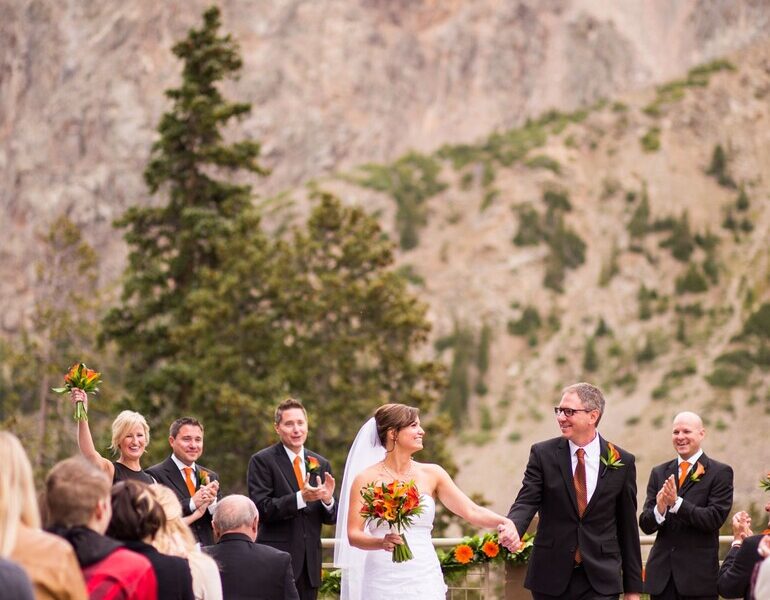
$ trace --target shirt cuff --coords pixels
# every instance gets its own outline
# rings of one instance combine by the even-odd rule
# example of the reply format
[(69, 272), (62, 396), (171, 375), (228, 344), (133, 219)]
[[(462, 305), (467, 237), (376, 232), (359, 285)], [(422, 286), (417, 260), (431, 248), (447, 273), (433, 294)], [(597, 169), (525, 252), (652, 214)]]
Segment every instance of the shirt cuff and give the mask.
[(192, 513), (196, 511), (197, 507), (194, 502), (192, 498), (190, 498), (189, 505), (190, 512)]
[(334, 497), (332, 497), (330, 503), (328, 504), (323, 501), (321, 501), (322, 505), (324, 506), (327, 511), (331, 511), (333, 509), (334, 505)]
[(659, 513), (657, 505), (653, 508), (653, 511), (656, 521), (658, 524), (662, 524), (665, 520), (667, 511), (664, 511), (664, 515)]
[(215, 510), (216, 510), (218, 499), (216, 499), (211, 503), (210, 503), (207, 509), (209, 513), (213, 516)]
[(302, 492), (300, 491), (299, 490), (296, 494), (297, 508), (301, 510), (307, 506), (307, 504), (304, 500), (302, 496)]
[(683, 502), (683, 498), (681, 497), (677, 497), (677, 499), (674, 505), (669, 509), (672, 514), (676, 514), (680, 508)]

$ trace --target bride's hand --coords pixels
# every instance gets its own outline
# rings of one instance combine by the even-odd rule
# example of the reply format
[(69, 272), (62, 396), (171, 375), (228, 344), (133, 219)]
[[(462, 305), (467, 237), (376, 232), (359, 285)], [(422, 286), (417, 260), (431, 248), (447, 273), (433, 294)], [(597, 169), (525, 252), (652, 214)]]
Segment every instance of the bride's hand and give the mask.
[(382, 549), (388, 551), (392, 551), (398, 545), (403, 545), (403, 540), (399, 534), (391, 533), (386, 534), (382, 540)]
[(87, 412), (88, 406), (88, 397), (85, 391), (81, 389), (77, 388), (72, 388), (70, 391), (70, 398), (74, 406), (78, 402), (83, 402), (84, 406)]

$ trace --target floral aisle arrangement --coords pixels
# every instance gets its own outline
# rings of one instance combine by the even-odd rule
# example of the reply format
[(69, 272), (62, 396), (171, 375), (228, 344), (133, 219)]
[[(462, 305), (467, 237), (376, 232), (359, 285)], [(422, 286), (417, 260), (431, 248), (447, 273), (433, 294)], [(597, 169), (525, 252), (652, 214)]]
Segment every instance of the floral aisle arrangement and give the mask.
[[(461, 579), (473, 567), (487, 563), (509, 563), (515, 565), (522, 565), (527, 563), (532, 551), (534, 536), (530, 534), (525, 534), (520, 549), (512, 553), (499, 543), (497, 532), (484, 535), (465, 538), (461, 543), (446, 551), (438, 551), (441, 568), (445, 579), (452, 581)], [(341, 570), (322, 570), (322, 582), (319, 592), (319, 597), (325, 599), (339, 598), (341, 587)]]
[(392, 557), (393, 562), (402, 562), (412, 559), (413, 555), (404, 533), (404, 529), (411, 525), (413, 518), (422, 513), (423, 508), (420, 504), (420, 496), (415, 482), (393, 481), (389, 483), (377, 484), (373, 482), (366, 484), (361, 490), (363, 506), (360, 513), (367, 523), (375, 520), (377, 527), (385, 523), (400, 533), (404, 544), (395, 546)]
[(440, 551), (439, 556), (441, 567), (446, 579), (453, 580), (458, 579), (465, 575), (472, 567), (492, 562), (516, 564), (526, 564), (529, 559), (532, 549), (534, 536), (526, 533), (522, 538), (522, 544), (516, 552), (511, 552), (500, 544), (497, 533), (488, 533), (484, 535), (465, 538), (460, 544), (447, 551)]
[[(87, 393), (94, 393), (98, 392), (98, 387), (101, 382), (101, 373), (88, 368), (84, 363), (77, 363), (72, 366), (64, 377), (64, 386), (52, 389), (55, 393), (62, 394), (68, 393), (73, 389), (80, 389)], [(88, 421), (87, 413), (83, 402), (77, 401), (75, 408), (74, 419), (77, 421)]]

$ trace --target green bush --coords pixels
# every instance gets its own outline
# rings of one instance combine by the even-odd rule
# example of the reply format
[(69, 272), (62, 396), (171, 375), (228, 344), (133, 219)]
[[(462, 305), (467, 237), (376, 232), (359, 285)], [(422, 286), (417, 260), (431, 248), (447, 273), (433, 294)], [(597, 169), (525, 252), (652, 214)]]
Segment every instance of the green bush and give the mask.
[(536, 210), (530, 206), (526, 206), (519, 209), (519, 227), (517, 233), (513, 239), (513, 243), (518, 246), (537, 245), (543, 238), (543, 234), (540, 223), (540, 217)]
[(572, 208), (568, 192), (562, 188), (552, 187), (543, 191), (543, 200), (547, 207), (547, 210), (553, 212), (569, 212)]
[(750, 206), (750, 201), (748, 196), (743, 186), (741, 186), (738, 196), (736, 200), (735, 206), (738, 211), (747, 211)]
[(717, 144), (714, 148), (710, 165), (707, 169), (706, 173), (714, 177), (721, 186), (731, 189), (735, 189), (737, 185), (728, 171), (728, 161), (727, 156), (721, 144)]
[(508, 322), (507, 329), (511, 335), (526, 336), (539, 330), (542, 324), (541, 318), (536, 308), (528, 305), (524, 310), (521, 316), (518, 320), (511, 320)]
[(671, 235), (659, 244), (662, 247), (670, 249), (673, 257), (682, 262), (687, 262), (695, 248), (695, 240), (689, 225), (689, 218), (686, 210), (678, 220), (672, 220), (671, 225)]
[(561, 166), (558, 161), (545, 155), (536, 155), (526, 161), (525, 165), (530, 168), (536, 169), (536, 168), (548, 170), (557, 175), (561, 175)]
[(712, 373), (706, 376), (707, 382), (713, 387), (727, 389), (744, 386), (748, 378), (748, 373), (738, 369), (727, 367), (716, 367)]
[(640, 238), (648, 232), (650, 227), (649, 223), (650, 213), (649, 201), (646, 192), (642, 196), (642, 200), (636, 208), (627, 226), (627, 229), (632, 238)]
[(691, 264), (685, 274), (677, 278), (675, 283), (677, 294), (690, 293), (701, 293), (707, 291), (709, 286), (705, 276), (701, 272), (697, 265)]
[(743, 327), (743, 333), (747, 335), (753, 335), (763, 339), (770, 339), (770, 303), (764, 303), (753, 313), (749, 317)]
[(480, 212), (483, 212), (492, 205), (499, 195), (499, 190), (494, 188), (492, 189), (488, 189), (485, 193), (480, 206)]
[(586, 346), (584, 351), (583, 368), (587, 373), (593, 373), (597, 371), (599, 367), (599, 357), (595, 345), (595, 339), (591, 336), (587, 341)]
[(639, 139), (643, 150), (648, 153), (656, 152), (661, 148), (660, 136), (660, 128), (656, 127), (652, 127)]

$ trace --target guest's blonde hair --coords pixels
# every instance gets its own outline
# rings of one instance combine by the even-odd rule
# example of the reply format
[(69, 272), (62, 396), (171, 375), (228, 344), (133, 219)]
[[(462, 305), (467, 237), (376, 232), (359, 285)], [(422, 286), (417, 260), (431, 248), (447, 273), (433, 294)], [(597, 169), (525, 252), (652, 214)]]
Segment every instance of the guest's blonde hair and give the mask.
[(127, 410), (123, 410), (115, 419), (112, 424), (112, 436), (110, 448), (115, 454), (120, 454), (119, 446), (122, 439), (132, 430), (139, 426), (144, 429), (146, 445), (149, 445), (150, 439), (150, 431), (146, 419), (138, 412)]
[(183, 514), (179, 499), (171, 489), (161, 484), (152, 484), (150, 487), (166, 516), (166, 523), (158, 532), (152, 542), (160, 553), (187, 558), (196, 547), (196, 540), (189, 527), (183, 520)]
[(0, 431), (0, 556), (8, 557), (15, 547), (19, 526), (23, 525), (30, 528), (40, 528), (41, 524), (34, 484), (31, 465), (24, 449), (17, 437), (6, 431)]

